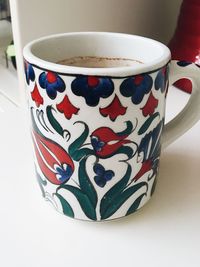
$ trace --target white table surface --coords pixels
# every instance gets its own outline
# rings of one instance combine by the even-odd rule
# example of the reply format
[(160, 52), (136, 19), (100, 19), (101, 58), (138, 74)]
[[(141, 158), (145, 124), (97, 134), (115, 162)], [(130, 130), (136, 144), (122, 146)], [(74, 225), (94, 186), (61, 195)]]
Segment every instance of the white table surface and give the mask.
[[(68, 267), (131, 266), (138, 266), (167, 267), (171, 266), (200, 267), (200, 138), (200, 122), (163, 152), (161, 159), (160, 173), (156, 190), (152, 199), (146, 206), (136, 213), (125, 218), (111, 222), (97, 223), (83, 222), (70, 219), (56, 212), (42, 197), (34, 175), (34, 168), (32, 160), (32, 148), (29, 135), (28, 122), (25, 111), (17, 109), (15, 111), (0, 113), (0, 210), (0, 267)], [(188, 95), (178, 90), (170, 89), (167, 109), (169, 118), (182, 107), (187, 100)]]

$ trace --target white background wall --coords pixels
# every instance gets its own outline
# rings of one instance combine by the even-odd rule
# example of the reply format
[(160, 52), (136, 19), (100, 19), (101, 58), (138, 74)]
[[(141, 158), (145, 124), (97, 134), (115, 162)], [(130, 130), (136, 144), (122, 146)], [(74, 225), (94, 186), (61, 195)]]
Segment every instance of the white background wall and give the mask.
[(123, 32), (142, 35), (159, 40), (167, 44), (173, 34), (181, 1), (182, 0), (172, 0), (174, 1), (165, 0), (82, 0), (10, 0), (12, 21), (15, 45), (16, 46), (20, 92), (23, 100), (24, 84), (23, 71), (22, 48), (29, 41), (42, 36), (54, 33), (73, 31), (106, 31)]

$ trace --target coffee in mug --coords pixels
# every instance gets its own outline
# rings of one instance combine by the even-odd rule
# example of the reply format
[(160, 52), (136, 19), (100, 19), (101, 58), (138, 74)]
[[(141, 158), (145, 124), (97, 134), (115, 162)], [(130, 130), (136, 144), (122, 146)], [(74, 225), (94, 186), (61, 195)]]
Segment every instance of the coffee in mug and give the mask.
[[(70, 217), (83, 220), (98, 221), (110, 220), (126, 216), (138, 210), (148, 202), (154, 192), (158, 175), (160, 156), (162, 150), (195, 124), (200, 119), (200, 78), (198, 65), (183, 61), (172, 61), (169, 49), (164, 45), (154, 40), (143, 37), (125, 34), (93, 32), (78, 32), (48, 36), (31, 42), (24, 48), (25, 68), (25, 75), (29, 100), (29, 106), (32, 122), (31, 132), (33, 141), (36, 175), (43, 197), (47, 200), (60, 212)], [(169, 123), (164, 124), (166, 99), (169, 82), (171, 83), (183, 77), (188, 77), (194, 80), (193, 92), (187, 105), (179, 115)]]
[(78, 56), (80, 57), (75, 57), (62, 60), (57, 62), (59, 64), (71, 66), (81, 67), (90, 68), (105, 68), (129, 66), (137, 65), (138, 64), (142, 64), (142, 62), (133, 59), (121, 58), (114, 58), (104, 57), (84, 56)]

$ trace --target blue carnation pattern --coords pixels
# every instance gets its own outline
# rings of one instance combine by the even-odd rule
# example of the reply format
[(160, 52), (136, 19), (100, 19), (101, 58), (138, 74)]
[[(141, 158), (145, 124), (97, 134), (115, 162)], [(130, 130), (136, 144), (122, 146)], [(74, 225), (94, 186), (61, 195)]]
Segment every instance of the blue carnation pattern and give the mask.
[(66, 87), (64, 82), (60, 76), (57, 73), (48, 71), (46, 74), (46, 72), (42, 72), (39, 77), (39, 83), (41, 87), (42, 88), (46, 90), (47, 94), (52, 100), (56, 98), (57, 94), (57, 92), (64, 92), (64, 91)]
[(112, 94), (114, 90), (114, 86), (113, 81), (109, 78), (105, 77), (89, 76), (80, 76), (82, 75), (78, 76), (72, 81), (71, 88), (72, 91), (75, 95), (84, 97), (87, 105), (90, 106), (97, 106), (100, 100), (100, 98), (107, 98), (112, 95)]
[(131, 97), (133, 104), (140, 104), (143, 99), (144, 95), (149, 93), (152, 87), (153, 83), (152, 77), (150, 75), (146, 74), (141, 74), (143, 75), (138, 75), (125, 79), (120, 86), (120, 91), (123, 96), (127, 97)]

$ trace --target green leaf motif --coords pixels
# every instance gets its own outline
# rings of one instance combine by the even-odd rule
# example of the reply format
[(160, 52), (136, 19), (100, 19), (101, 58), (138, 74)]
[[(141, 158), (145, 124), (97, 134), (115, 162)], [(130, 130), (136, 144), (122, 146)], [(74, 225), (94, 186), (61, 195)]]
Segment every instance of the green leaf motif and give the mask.
[(153, 121), (156, 117), (160, 116), (159, 112), (157, 112), (155, 113), (147, 119), (144, 123), (140, 128), (138, 132), (139, 135), (141, 135), (146, 132), (149, 127)]
[(35, 131), (39, 134), (43, 136), (43, 135), (39, 129), (37, 125), (33, 114), (34, 110), (33, 106), (32, 108), (31, 106), (31, 114), (32, 126), (34, 130)]
[(126, 136), (130, 135), (131, 131), (132, 133), (133, 127), (132, 123), (133, 122), (129, 121), (124, 122), (126, 123), (126, 129), (121, 132), (118, 132), (117, 135), (121, 136), (126, 135), (128, 135)]
[(86, 158), (82, 159), (79, 166), (79, 182), (81, 190), (87, 195), (95, 210), (97, 203), (97, 194), (95, 189), (89, 178), (89, 177), (86, 171)]
[(65, 198), (63, 198), (60, 194), (56, 193), (55, 195), (57, 196), (60, 201), (61, 205), (62, 205), (63, 213), (68, 216), (72, 218), (74, 218), (74, 213), (72, 208)]
[(95, 155), (93, 150), (88, 148), (83, 148), (81, 149), (80, 149), (76, 151), (73, 152), (73, 157), (72, 155), (70, 156), (74, 159), (72, 160), (79, 161), (84, 157), (88, 156), (89, 155)]
[(128, 215), (136, 211), (138, 208), (143, 198), (146, 194), (147, 193), (144, 193), (138, 197), (133, 203), (128, 210), (126, 214), (127, 215)]
[(47, 106), (46, 111), (47, 117), (51, 125), (56, 132), (62, 136), (63, 136), (64, 131), (62, 127), (59, 123), (55, 118), (53, 114), (52, 110), (54, 110), (52, 106)]
[(96, 213), (95, 209), (87, 195), (82, 192), (79, 188), (69, 185), (62, 185), (58, 187), (57, 191), (61, 189), (64, 189), (69, 191), (75, 196), (79, 203), (83, 211), (88, 218), (92, 220), (96, 220)]
[(84, 130), (82, 134), (70, 145), (68, 151), (70, 155), (75, 161), (79, 161), (82, 157), (87, 155), (88, 153), (92, 152), (92, 150), (86, 149), (81, 149), (81, 151), (79, 150), (82, 145), (83, 145), (87, 138), (89, 133), (89, 129), (86, 123), (79, 121), (75, 122), (78, 123), (80, 123), (84, 125)]
[[(114, 153), (117, 154), (125, 154), (127, 157), (126, 161), (127, 160), (128, 160), (132, 158), (134, 154), (133, 151), (134, 150), (130, 147), (126, 146), (122, 146)], [(123, 161), (122, 159), (121, 161)]]
[(146, 182), (142, 182), (130, 187), (124, 191), (113, 200), (105, 211), (101, 215), (101, 219), (106, 219), (113, 215), (125, 202), (131, 196), (137, 191), (144, 186), (146, 186), (148, 190), (148, 184)]
[(124, 189), (128, 182), (129, 181), (132, 170), (131, 166), (129, 164), (126, 172), (123, 178), (118, 181), (103, 197), (100, 204), (100, 213), (102, 217), (106, 211), (111, 204), (114, 200)]

